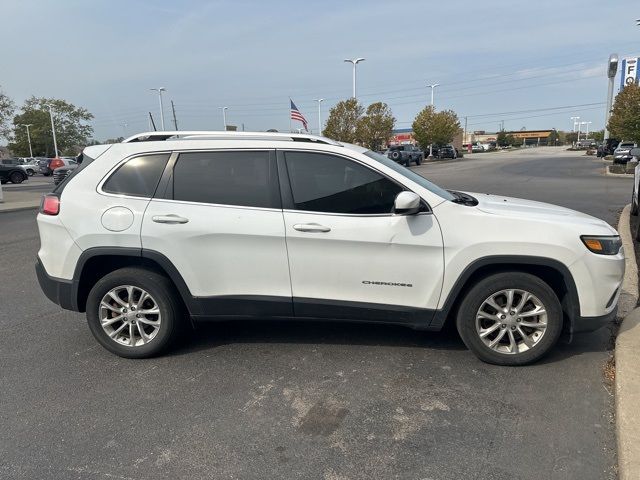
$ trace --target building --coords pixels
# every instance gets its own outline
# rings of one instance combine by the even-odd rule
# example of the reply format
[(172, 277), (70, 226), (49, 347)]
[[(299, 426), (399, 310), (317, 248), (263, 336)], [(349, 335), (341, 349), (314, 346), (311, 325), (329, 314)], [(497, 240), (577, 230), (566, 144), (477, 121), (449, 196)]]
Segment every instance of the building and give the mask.
[[(417, 143), (414, 137), (413, 132), (411, 128), (405, 128), (401, 129), (396, 129), (392, 131), (392, 137), (389, 139), (388, 144), (390, 146), (394, 145), (411, 144), (415, 145)], [(451, 143), (455, 148), (460, 149), (462, 146), (462, 130), (460, 130)]]
[[(531, 145), (548, 145), (548, 139), (553, 131), (553, 129), (547, 130), (533, 130), (505, 131), (506, 135), (510, 135), (516, 140), (515, 144), (524, 146)], [(492, 133), (484, 131), (476, 131), (472, 132), (467, 132), (464, 144), (488, 143), (497, 142), (498, 132)]]

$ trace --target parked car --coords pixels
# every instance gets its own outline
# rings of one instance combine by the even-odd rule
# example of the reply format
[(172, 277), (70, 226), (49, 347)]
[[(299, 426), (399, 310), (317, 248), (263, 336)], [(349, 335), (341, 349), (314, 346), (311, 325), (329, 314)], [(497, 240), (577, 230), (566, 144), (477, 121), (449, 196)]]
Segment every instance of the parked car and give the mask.
[(0, 160), (0, 164), (16, 166), (22, 170), (29, 176), (34, 175), (36, 171), (36, 167), (34, 165), (28, 164), (21, 159), (17, 158), (11, 158), (5, 159)]
[(456, 149), (451, 145), (446, 145), (441, 147), (440, 147), (438, 151), (438, 158), (443, 159), (449, 158), (454, 159), (458, 157), (458, 153)]
[(609, 138), (602, 143), (598, 149), (597, 156), (602, 157), (609, 155), (613, 155), (614, 152), (620, 141), (619, 139)]
[(39, 160), (40, 173), (41, 173), (45, 176), (51, 176), (54, 170), (61, 167), (76, 164), (75, 160), (74, 160), (69, 157), (63, 157), (59, 158), (48, 158)]
[(407, 144), (405, 145), (398, 145), (392, 146), (385, 152), (388, 158), (398, 163), (400, 163), (408, 167), (414, 161), (416, 165), (420, 165), (424, 159), (424, 154), (416, 145)]
[(613, 155), (614, 155), (613, 164), (624, 164), (628, 162), (632, 157), (629, 151), (637, 145), (633, 142), (629, 142), (621, 141), (615, 149)]
[(16, 184), (19, 184), (28, 179), (28, 174), (22, 169), (20, 165), (17, 165), (9, 163), (4, 163), (4, 159), (0, 164), (0, 181), (3, 185), (9, 182)]
[(473, 144), (471, 149), (472, 153), (478, 153), (486, 151), (482, 144), (478, 143), (474, 143), (476, 144)]
[(276, 133), (180, 132), (180, 139), (168, 132), (136, 134), (122, 143), (86, 147), (82, 166), (43, 199), (37, 220), (41, 243), (36, 269), (39, 282), (47, 297), (67, 310), (86, 312), (89, 327), (98, 342), (111, 352), (130, 359), (159, 354), (193, 321), (252, 318), (336, 319), (400, 324), (423, 330), (440, 330), (448, 322), (454, 322), (465, 344), (483, 361), (503, 365), (523, 365), (539, 359), (555, 345), (563, 329), (572, 333), (597, 329), (614, 319), (626, 260), (618, 233), (604, 221), (561, 207), (528, 200), (444, 190), (385, 156), (361, 147), (310, 135)]
[(56, 168), (53, 172), (53, 176), (54, 184), (56, 185), (60, 184), (63, 180), (69, 176), (74, 170), (78, 168), (78, 166), (75, 162), (67, 166)]

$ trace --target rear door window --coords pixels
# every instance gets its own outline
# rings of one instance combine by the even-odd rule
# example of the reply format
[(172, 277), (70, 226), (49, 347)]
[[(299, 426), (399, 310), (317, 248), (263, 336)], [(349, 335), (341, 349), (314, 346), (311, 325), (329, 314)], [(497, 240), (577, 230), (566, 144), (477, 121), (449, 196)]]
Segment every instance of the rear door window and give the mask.
[(281, 203), (275, 158), (271, 151), (212, 151), (206, 152), (180, 153), (173, 170), (172, 187), (174, 200), (223, 205), (268, 208), (281, 208)]

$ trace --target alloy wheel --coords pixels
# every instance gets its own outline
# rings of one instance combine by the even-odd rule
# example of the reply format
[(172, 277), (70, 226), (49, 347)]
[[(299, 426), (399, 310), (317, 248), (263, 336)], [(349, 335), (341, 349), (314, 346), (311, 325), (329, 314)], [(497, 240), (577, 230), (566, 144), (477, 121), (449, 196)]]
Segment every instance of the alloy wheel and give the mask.
[(156, 301), (147, 291), (132, 285), (122, 285), (109, 290), (102, 299), (99, 306), (99, 314), (100, 324), (109, 337), (114, 341), (122, 345), (132, 347), (144, 345), (153, 340), (159, 331), (161, 323), (161, 316), (159, 307)]
[(496, 292), (484, 300), (477, 312), (475, 324), (477, 333), (484, 344), (496, 352), (503, 354), (516, 354), (524, 352), (532, 348), (540, 342), (546, 332), (548, 316), (544, 304), (534, 295), (528, 291), (516, 289), (509, 289)]

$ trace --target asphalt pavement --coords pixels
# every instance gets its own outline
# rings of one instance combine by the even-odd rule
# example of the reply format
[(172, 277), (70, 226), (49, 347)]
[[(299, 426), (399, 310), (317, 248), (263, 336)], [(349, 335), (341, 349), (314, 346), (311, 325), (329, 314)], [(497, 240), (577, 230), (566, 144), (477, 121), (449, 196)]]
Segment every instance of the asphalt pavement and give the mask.
[[(214, 478), (259, 479), (270, 478), (344, 480), (363, 479), (614, 479), (616, 458), (612, 394), (601, 373), (611, 351), (609, 330), (577, 336), (571, 344), (562, 343), (543, 362), (519, 369), (485, 365), (468, 352), (453, 330), (435, 334), (388, 326), (258, 321), (217, 324), (199, 329), (194, 338), (163, 358), (130, 361), (111, 355), (95, 343), (81, 314), (67, 313), (48, 301), (38, 288), (32, 264), (39, 245), (34, 210), (0, 214), (0, 478), (143, 479)], [(510, 195), (555, 203), (596, 215), (615, 225), (617, 214), (631, 194), (631, 180), (602, 176), (602, 164), (593, 158), (542, 148), (534, 152), (482, 155), (459, 161), (424, 165), (416, 170), (446, 188)]]

